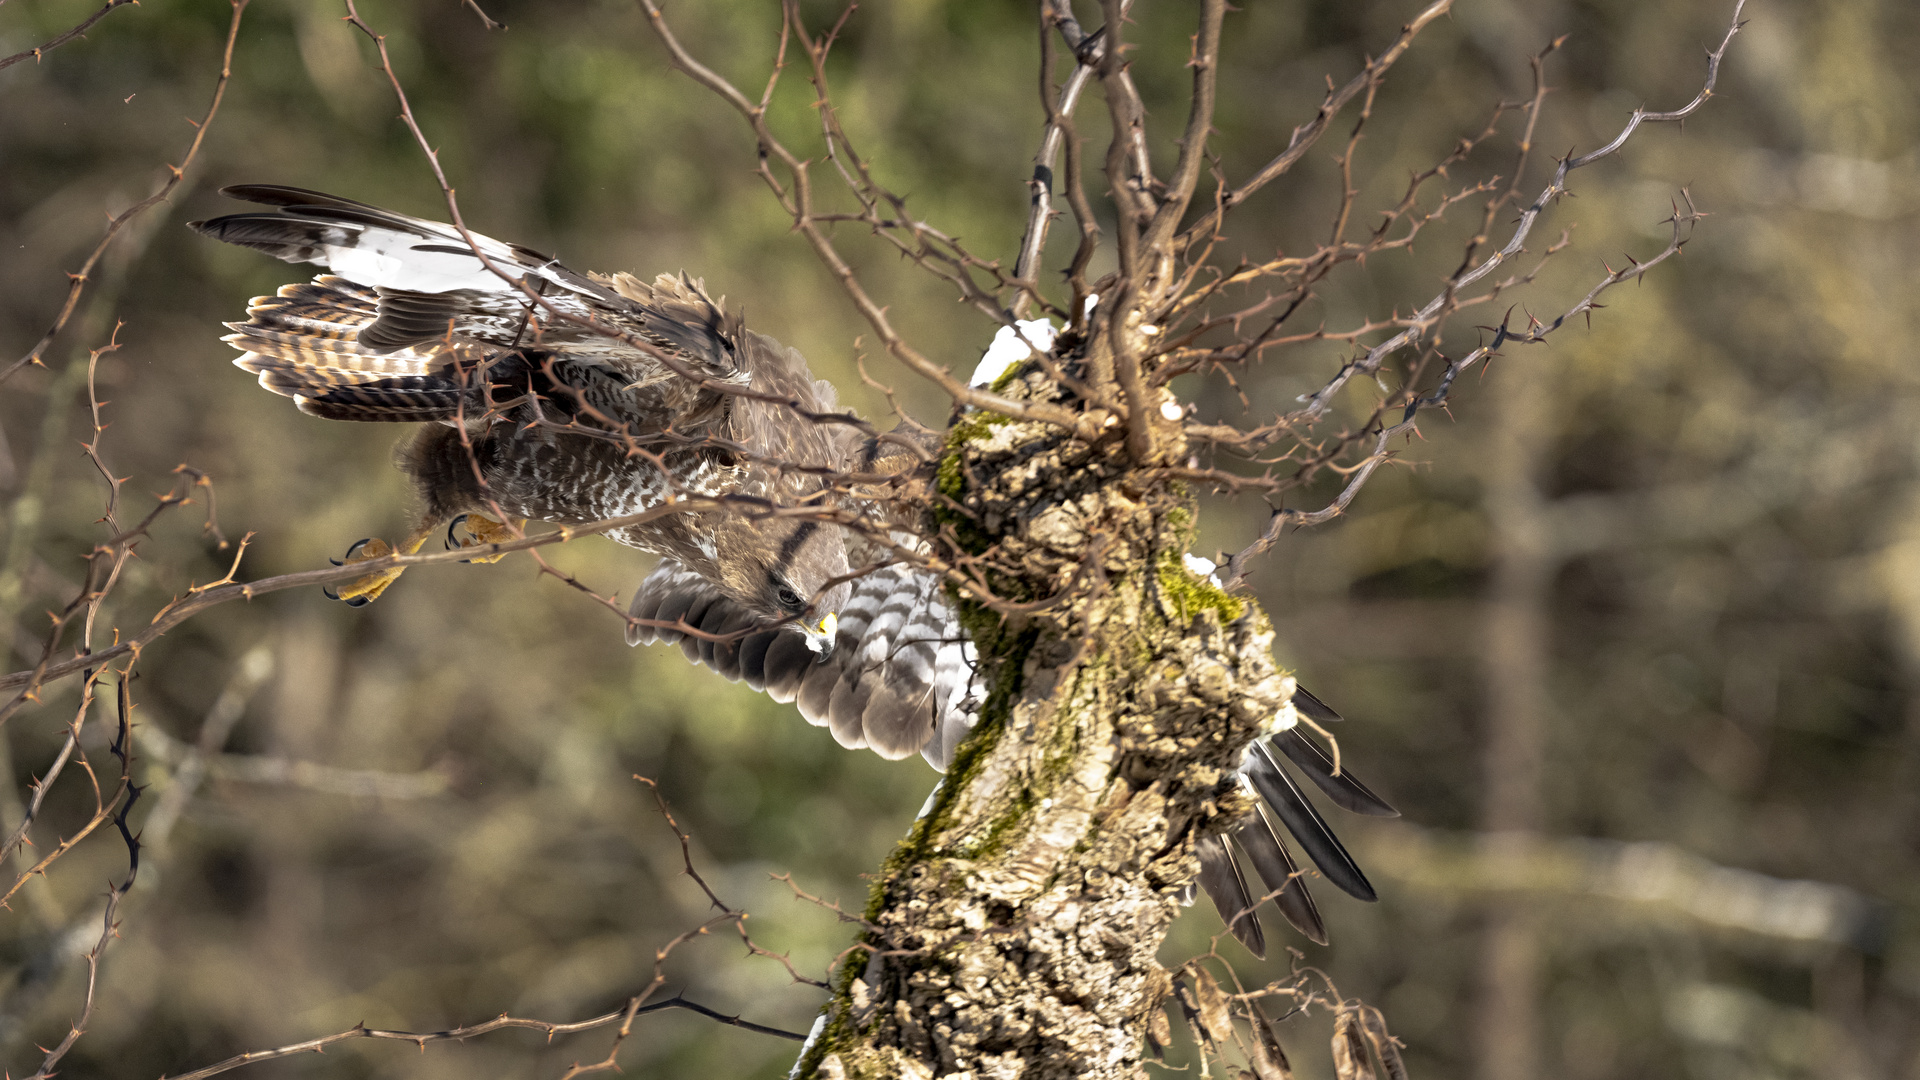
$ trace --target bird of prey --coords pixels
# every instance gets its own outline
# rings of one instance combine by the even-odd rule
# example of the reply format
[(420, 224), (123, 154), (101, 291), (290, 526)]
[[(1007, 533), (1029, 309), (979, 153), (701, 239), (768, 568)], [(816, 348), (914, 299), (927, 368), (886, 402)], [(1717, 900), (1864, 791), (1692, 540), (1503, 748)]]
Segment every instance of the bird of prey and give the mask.
[[(835, 412), (833, 387), (813, 380), (800, 354), (748, 330), (691, 280), (662, 277), (649, 285), (629, 275), (585, 277), (536, 252), (476, 236), (477, 251), (452, 227), (297, 188), (250, 184), (224, 193), (278, 209), (191, 223), (205, 235), (332, 271), (253, 300), (226, 340), (245, 352), (236, 362), (307, 413), (327, 419), (425, 423), (400, 457), (424, 504), (419, 525), (394, 548), (378, 540), (355, 545), (349, 561), (417, 551), (437, 530), (458, 518), (472, 544), (505, 540), (524, 519), (575, 525), (639, 513), (669, 497), (734, 496), (757, 503), (722, 514), (670, 514), (612, 532), (614, 540), (660, 554), (702, 575), (759, 619), (796, 624), (819, 651), (832, 642), (829, 615), (846, 601), (848, 565), (839, 533), (811, 517), (777, 512), (820, 503), (829, 487), (821, 476), (847, 462), (854, 429), (797, 421), (792, 404), (813, 413)], [(399, 573), (389, 570), (354, 582), (339, 592), (349, 603), (372, 601)], [(622, 336), (612, 337), (567, 316), (602, 324)], [(537, 307), (521, 284), (542, 295)]]
[[(984, 680), (937, 574), (900, 560), (893, 551), (923, 543), (907, 531), (893, 531), (893, 548), (830, 522), (839, 507), (831, 476), (871, 472), (883, 448), (853, 425), (819, 421), (838, 411), (832, 385), (814, 379), (801, 355), (753, 331), (688, 277), (579, 274), (540, 252), (331, 195), (279, 185), (243, 185), (223, 194), (272, 208), (190, 224), (203, 234), (327, 271), (254, 300), (226, 340), (244, 352), (235, 362), (308, 414), (328, 419), (421, 424), (399, 457), (423, 504), (417, 526), (396, 545), (364, 540), (348, 550), (348, 562), (416, 551), (443, 527), (458, 546), (480, 548), (515, 535), (526, 520), (575, 525), (638, 514), (680, 497), (722, 501), (721, 511), (666, 513), (607, 533), (615, 540), (662, 557), (631, 602), (628, 643), (678, 642), (688, 658), (787, 702), (842, 743), (898, 759), (918, 753), (942, 770), (976, 718)], [(1249, 863), (1283, 915), (1312, 940), (1327, 936), (1294, 857), (1272, 824), (1276, 818), (1335, 886), (1366, 901), (1376, 893), (1281, 761), (1287, 760), (1343, 809), (1372, 816), (1395, 813), (1291, 723), (1247, 748), (1241, 778), (1263, 800), (1231, 832), (1199, 841), (1200, 881), (1240, 941), (1264, 956), (1264, 941), (1242, 863)], [(354, 605), (379, 597), (400, 571), (369, 573), (337, 594)], [(1340, 717), (1301, 689), (1290, 712), (1318, 724)], [(880, 532), (912, 527), (879, 512)]]

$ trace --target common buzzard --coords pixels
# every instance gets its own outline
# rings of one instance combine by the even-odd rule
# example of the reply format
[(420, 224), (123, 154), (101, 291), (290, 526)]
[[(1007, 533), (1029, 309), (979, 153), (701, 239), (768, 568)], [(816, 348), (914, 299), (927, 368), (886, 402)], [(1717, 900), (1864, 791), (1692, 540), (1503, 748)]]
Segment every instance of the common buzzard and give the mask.
[[(244, 351), (236, 363), (307, 413), (327, 419), (421, 423), (401, 458), (424, 507), (414, 530), (396, 546), (366, 540), (349, 551), (349, 561), (417, 550), (442, 528), (465, 527), (469, 547), (504, 539), (526, 519), (574, 525), (640, 513), (671, 495), (727, 499), (729, 512), (670, 514), (608, 533), (614, 540), (662, 556), (632, 600), (629, 643), (678, 642), (688, 658), (797, 707), (842, 743), (899, 759), (917, 752), (941, 770), (972, 725), (983, 691), (970, 646), (936, 574), (895, 560), (880, 546), (803, 511), (824, 506), (832, 475), (871, 471), (880, 448), (851, 425), (818, 422), (837, 411), (833, 387), (814, 378), (799, 353), (749, 329), (690, 278), (582, 275), (535, 251), (338, 197), (290, 187), (247, 184), (224, 193), (275, 209), (191, 223), (200, 233), (329, 271), (254, 300), (226, 340)], [(1240, 852), (1218, 835), (1199, 842), (1200, 881), (1240, 941), (1264, 956), (1264, 941), (1241, 861), (1249, 862), (1287, 920), (1312, 939), (1325, 942), (1323, 923), (1272, 818), (1277, 818), (1335, 886), (1366, 901), (1376, 897), (1370, 884), (1280, 761), (1286, 758), (1341, 808), (1366, 815), (1395, 813), (1292, 724), (1246, 748), (1242, 780), (1265, 801), (1234, 827)], [(339, 591), (351, 604), (374, 600), (400, 572), (369, 574)], [(1320, 724), (1341, 719), (1309, 692), (1296, 691), (1292, 711)]]

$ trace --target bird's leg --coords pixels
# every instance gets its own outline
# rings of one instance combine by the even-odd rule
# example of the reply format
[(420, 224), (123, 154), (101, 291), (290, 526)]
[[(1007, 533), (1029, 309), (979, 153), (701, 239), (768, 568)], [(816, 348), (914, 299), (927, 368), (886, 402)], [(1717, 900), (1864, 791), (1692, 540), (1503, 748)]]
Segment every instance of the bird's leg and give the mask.
[[(525, 518), (515, 519), (510, 524), (499, 522), (478, 513), (466, 513), (455, 517), (449, 524), (447, 532), (447, 548), (452, 549), (467, 549), (507, 542), (519, 538), (526, 522)], [(477, 563), (494, 563), (505, 557), (504, 551), (486, 555), (477, 555), (463, 561)], [(460, 541), (455, 538), (455, 530), (463, 528), (468, 537)]]
[[(378, 538), (363, 540), (350, 547), (344, 559), (334, 561), (339, 565), (349, 565), (397, 554), (416, 554), (438, 528), (437, 521), (422, 524), (397, 545), (390, 545)], [(403, 567), (393, 567), (360, 577), (337, 591), (327, 590), (328, 597), (341, 600), (354, 607), (363, 606), (380, 596), (389, 585), (401, 575)]]

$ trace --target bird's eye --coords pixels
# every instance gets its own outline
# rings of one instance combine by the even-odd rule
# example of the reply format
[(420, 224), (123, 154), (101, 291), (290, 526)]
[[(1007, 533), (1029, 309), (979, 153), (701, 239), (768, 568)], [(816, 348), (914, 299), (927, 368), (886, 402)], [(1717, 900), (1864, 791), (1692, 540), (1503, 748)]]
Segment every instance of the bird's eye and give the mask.
[(781, 606), (789, 611), (797, 614), (805, 608), (806, 602), (793, 588), (786, 584), (782, 583), (776, 585), (775, 598)]

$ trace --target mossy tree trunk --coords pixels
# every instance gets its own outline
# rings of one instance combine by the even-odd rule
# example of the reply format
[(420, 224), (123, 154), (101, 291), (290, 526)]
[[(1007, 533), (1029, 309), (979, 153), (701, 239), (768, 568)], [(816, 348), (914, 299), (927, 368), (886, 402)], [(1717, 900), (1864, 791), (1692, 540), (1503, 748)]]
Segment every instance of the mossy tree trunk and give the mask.
[[(975, 415), (956, 426), (939, 469), (944, 508), (936, 512), (960, 562), (969, 560), (1003, 605), (960, 597), (969, 630), (990, 673), (992, 690), (976, 734), (962, 747), (934, 804), (887, 863), (873, 891), (862, 950), (845, 964), (822, 1032), (803, 1059), (802, 1076), (1114, 1077), (1139, 1075), (1145, 1037), (1172, 984), (1155, 955), (1178, 909), (1177, 896), (1196, 876), (1194, 844), (1215, 817), (1245, 809), (1234, 775), (1242, 749), (1283, 708), (1293, 689), (1271, 660), (1271, 629), (1263, 614), (1184, 569), (1194, 510), (1177, 484), (1144, 482), (1121, 433), (1089, 443), (1049, 426)], [(1011, 392), (1044, 392), (1037, 374)]]

